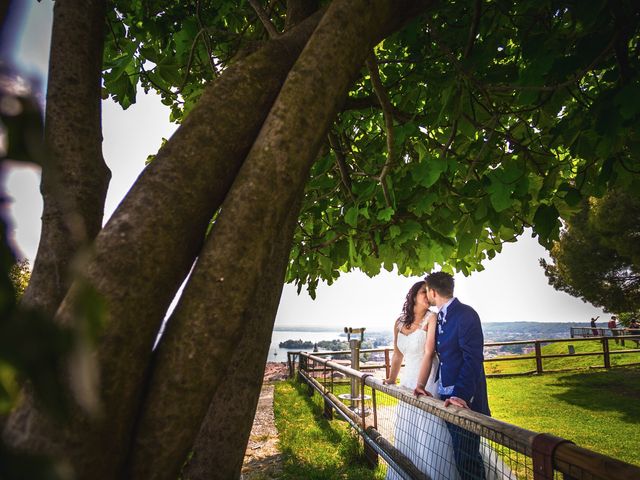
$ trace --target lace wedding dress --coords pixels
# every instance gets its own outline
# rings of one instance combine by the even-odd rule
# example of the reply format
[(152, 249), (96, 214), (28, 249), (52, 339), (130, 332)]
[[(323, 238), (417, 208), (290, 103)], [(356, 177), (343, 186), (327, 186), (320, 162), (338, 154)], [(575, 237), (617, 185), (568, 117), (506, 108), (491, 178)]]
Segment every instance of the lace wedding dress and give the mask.
[[(449, 479), (456, 480), (460, 478), (457, 471), (450, 434), (445, 423), (442, 419), (417, 408), (407, 403), (400, 401), (397, 408), (397, 415), (395, 427), (395, 447), (399, 450), (421, 471), (433, 479)], [(421, 362), (424, 352), (427, 334), (423, 329), (419, 329), (406, 335), (399, 331), (397, 338), (397, 346), (404, 357), (405, 366), (401, 374), (400, 385), (410, 390), (411, 394), (416, 386)], [(438, 359), (435, 355), (429, 378), (425, 387), (435, 398), (439, 398), (435, 377), (438, 369)], [(386, 477), (387, 480), (399, 480), (405, 478), (389, 466)]]

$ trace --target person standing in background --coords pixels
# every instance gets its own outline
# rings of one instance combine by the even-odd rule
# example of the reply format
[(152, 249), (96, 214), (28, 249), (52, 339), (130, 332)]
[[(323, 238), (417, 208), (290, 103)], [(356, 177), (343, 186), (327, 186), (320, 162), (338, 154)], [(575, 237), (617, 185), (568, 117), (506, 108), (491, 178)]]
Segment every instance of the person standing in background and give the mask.
[(619, 344), (618, 334), (617, 327), (617, 318), (614, 314), (608, 323), (608, 327), (611, 331), (612, 335), (614, 338), (616, 344)]
[(598, 336), (598, 331), (596, 327), (596, 320), (600, 317), (598, 316), (591, 318), (591, 320), (590, 324), (592, 328), (592, 336)]

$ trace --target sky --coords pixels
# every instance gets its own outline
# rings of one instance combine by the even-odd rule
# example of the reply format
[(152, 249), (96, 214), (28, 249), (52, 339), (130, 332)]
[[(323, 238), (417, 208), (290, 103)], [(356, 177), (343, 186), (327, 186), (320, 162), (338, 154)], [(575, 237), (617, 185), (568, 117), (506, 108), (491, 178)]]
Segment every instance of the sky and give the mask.
[[(477, 310), (483, 322), (531, 321), (548, 322), (584, 322), (597, 315), (608, 321), (608, 317), (603, 311), (565, 293), (555, 291), (548, 283), (538, 260), (549, 256), (528, 231), (515, 243), (505, 245), (502, 253), (484, 264), (485, 270), (468, 276), (456, 275), (455, 296)], [(315, 302), (304, 290), (299, 296), (294, 285), (285, 285), (276, 320), (276, 327), (326, 327), (340, 329), (346, 326), (367, 328), (371, 330), (390, 330), (401, 309), (406, 292), (421, 277), (407, 278), (384, 270), (380, 275), (370, 278), (360, 272), (346, 273), (331, 286), (319, 285)], [(163, 137), (169, 138), (177, 126), (168, 122), (169, 112), (157, 96), (138, 93), (137, 103), (125, 111), (109, 100), (103, 102), (103, 155), (113, 173), (105, 207), (106, 222), (144, 167), (146, 156), (157, 152)], [(14, 164), (3, 172), (4, 187), (11, 200), (9, 210), (3, 213), (13, 228), (12, 237), (19, 255), (34, 262), (39, 237), (42, 203), (39, 193), (39, 170)], [(44, 0), (27, 4), (22, 20), (22, 27), (11, 52), (1, 52), (4, 59), (10, 58), (22, 74), (34, 78), (42, 93), (46, 87), (46, 80), (53, 2)]]

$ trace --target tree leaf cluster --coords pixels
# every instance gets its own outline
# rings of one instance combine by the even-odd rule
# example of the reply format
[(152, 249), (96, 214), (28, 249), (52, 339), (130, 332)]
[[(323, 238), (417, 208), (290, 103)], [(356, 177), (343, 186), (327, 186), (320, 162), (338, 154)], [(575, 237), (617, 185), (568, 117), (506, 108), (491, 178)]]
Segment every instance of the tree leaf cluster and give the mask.
[[(560, 234), (560, 219), (573, 214), (582, 198), (599, 195), (637, 173), (639, 141), (636, 127), (640, 114), (638, 68), (638, 5), (633, 2), (524, 1), (446, 2), (378, 45), (373, 53), (392, 110), (384, 113), (366, 69), (357, 78), (309, 179), (287, 279), (313, 291), (320, 280), (332, 283), (342, 272), (357, 268), (370, 275), (395, 268), (403, 275), (419, 274), (437, 265), (469, 275), (530, 226), (545, 247)], [(125, 108), (134, 98), (136, 82), (146, 90), (155, 89), (172, 109), (172, 119), (180, 122), (200, 95), (203, 87), (236, 58), (269, 37), (251, 7), (242, 1), (233, 9), (228, 2), (115, 2), (109, 21), (110, 27), (105, 54), (105, 87)], [(276, 27), (282, 29), (285, 11), (278, 2), (270, 2), (268, 14)], [(392, 129), (385, 127), (385, 114), (393, 117)], [(120, 79), (127, 71), (128, 85)]]
[(247, 2), (206, 1), (175, 2), (168, 0), (152, 1), (130, 1), (112, 0), (107, 20), (108, 26), (104, 54), (104, 96), (110, 96), (125, 109), (135, 102), (137, 89), (141, 87), (146, 92), (154, 89), (161, 97), (163, 103), (171, 108), (171, 120), (178, 122), (193, 108), (203, 91), (205, 85), (216, 78), (234, 59), (240, 58), (255, 50), (266, 39), (264, 30)]
[(620, 315), (621, 319), (636, 315), (640, 310), (640, 249), (638, 239), (640, 235), (640, 201), (639, 186), (636, 182), (632, 190), (615, 189), (599, 199), (592, 198), (583, 202), (581, 211), (569, 220), (558, 241), (555, 242), (550, 252), (553, 263), (540, 260), (550, 284), (556, 288)]

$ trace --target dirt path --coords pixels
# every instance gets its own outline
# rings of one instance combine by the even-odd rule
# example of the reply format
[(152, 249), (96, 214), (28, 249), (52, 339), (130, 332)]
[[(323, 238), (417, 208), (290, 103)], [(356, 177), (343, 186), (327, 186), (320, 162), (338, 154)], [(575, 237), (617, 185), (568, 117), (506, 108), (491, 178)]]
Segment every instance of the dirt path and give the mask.
[(243, 480), (262, 480), (278, 478), (282, 472), (282, 457), (278, 447), (278, 433), (275, 426), (273, 410), (273, 397), (274, 387), (273, 382), (286, 378), (287, 373), (286, 364), (273, 363), (269, 362), (267, 366), (263, 384), (243, 464), (241, 478)]

